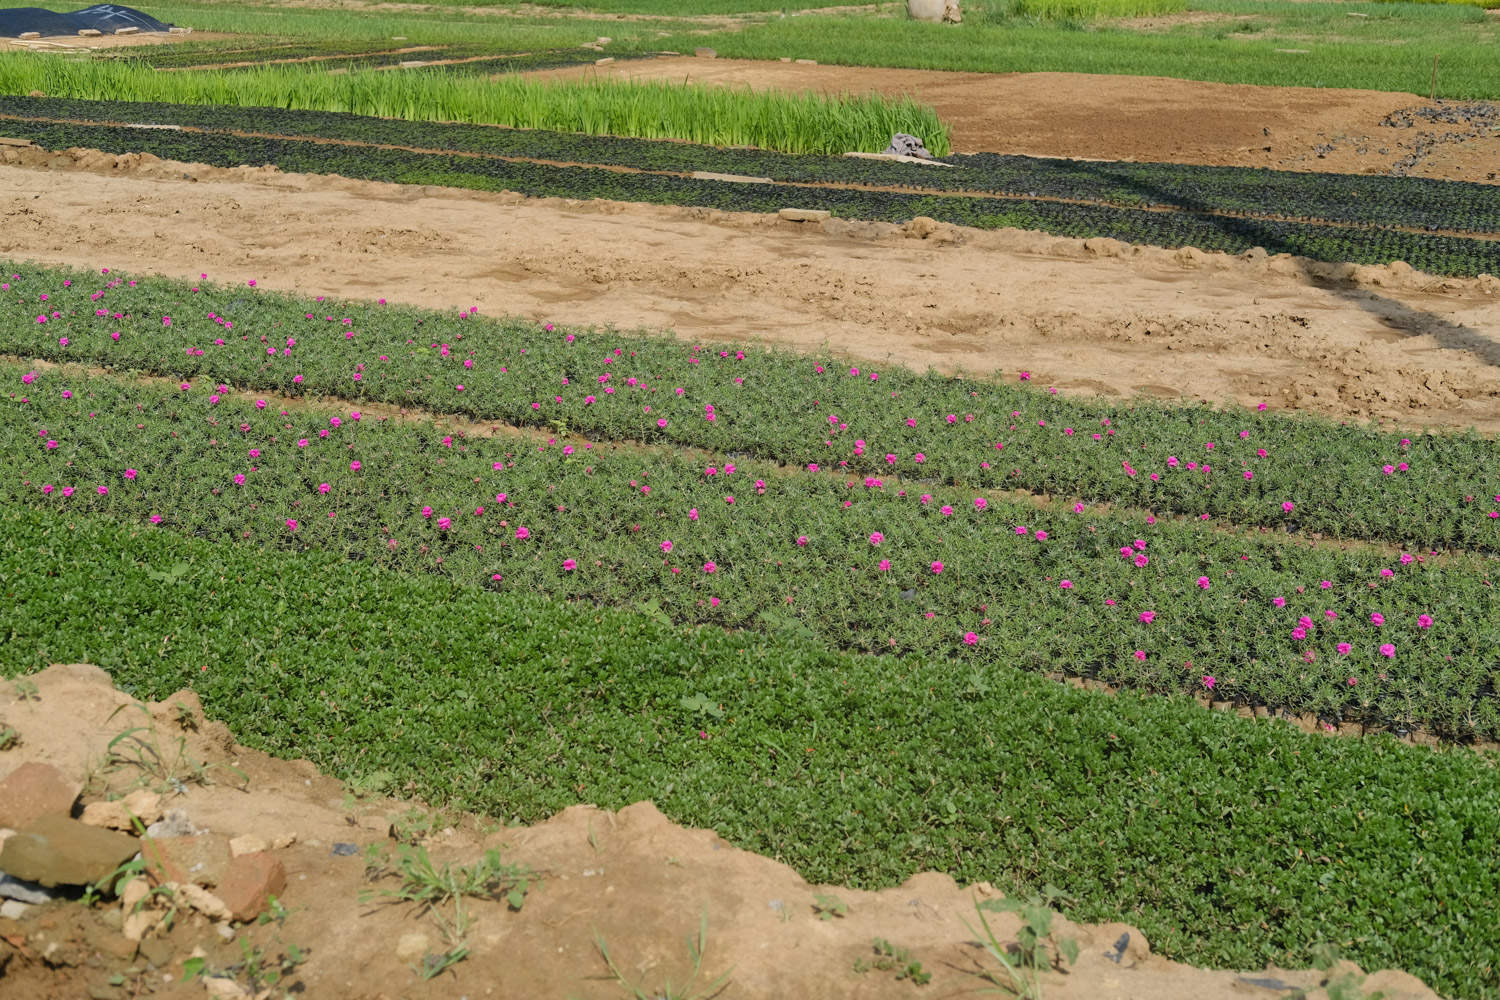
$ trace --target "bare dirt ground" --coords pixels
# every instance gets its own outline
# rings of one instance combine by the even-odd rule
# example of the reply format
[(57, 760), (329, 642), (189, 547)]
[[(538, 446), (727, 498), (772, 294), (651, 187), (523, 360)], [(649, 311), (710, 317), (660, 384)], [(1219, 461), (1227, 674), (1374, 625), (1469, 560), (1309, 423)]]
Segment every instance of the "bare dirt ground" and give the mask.
[[(237, 744), (227, 726), (208, 720), (190, 688), (144, 706), (115, 689), (106, 672), (87, 665), (57, 665), (31, 677), (32, 697), (0, 688), (0, 716), (21, 741), (0, 754), (0, 781), (25, 762), (53, 765), (95, 802), (140, 786), (165, 792), (164, 808), (181, 811), (197, 838), (253, 836), (287, 845), (269, 851), (286, 870), (283, 922), (217, 923), (184, 903), (168, 928), (158, 923), (137, 946), (121, 933), (127, 908), (107, 898), (88, 905), (64, 900), (31, 906), (15, 917), (0, 917), (0, 996), (35, 999), (249, 997), (246, 947), (277, 959), (295, 947), (307, 955), (278, 986), (304, 996), (364, 1000), (400, 997), (619, 997), (629, 995), (607, 968), (596, 941), (602, 939), (622, 976), (651, 997), (670, 980), (681, 990), (692, 971), (687, 939), (707, 927), (699, 989), (727, 972), (722, 997), (910, 997), (919, 989), (891, 968), (874, 967), (876, 938), (903, 950), (933, 979), (920, 993), (937, 997), (976, 996), (995, 989), (980, 974), (1000, 967), (976, 941), (974, 903), (998, 895), (987, 883), (963, 888), (944, 875), (926, 873), (879, 893), (808, 884), (786, 865), (736, 849), (710, 831), (679, 828), (647, 801), (613, 812), (575, 806), (534, 827), (508, 827), (479, 817), (430, 811), (419, 802), (358, 797), (305, 761), (282, 761)], [(1320, 1000), (1327, 974), (1274, 969), (1245, 973), (1194, 969), (1153, 955), (1141, 931), (1124, 924), (1079, 925), (1059, 920), (1053, 932), (1080, 944), (1078, 962), (1065, 974), (1051, 970), (1042, 979), (1047, 997), (1182, 1000), (1217, 997), (1273, 997), (1301, 987)], [(451, 901), (426, 914), (413, 904), (360, 898), (362, 893), (397, 888), (396, 878), (367, 878), (365, 852), (371, 845), (388, 856), (420, 844), (436, 864), (473, 865), (489, 849), (535, 873), (519, 911), (497, 899), (465, 898), (468, 956), (428, 981), (414, 970), (452, 947), (439, 918), (453, 919)], [(100, 767), (111, 739), (134, 726), (171, 768)], [(1410, 975), (1387, 970), (1363, 980), (1365, 991), (1382, 990), (1387, 1000), (1427, 1000), (1436, 996)], [(987, 916), (1001, 945), (1014, 941), (1020, 922), (1008, 913)], [(184, 961), (200, 956), (213, 979), (184, 980)], [(142, 909), (160, 916), (181, 893), (148, 899)], [(175, 787), (165, 780), (169, 769), (187, 780)], [(1358, 977), (1358, 969), (1345, 965), (1333, 972)]]
[(101, 266), (228, 281), (256, 279), (262, 286), (322, 295), (389, 298), (439, 308), (460, 306), (557, 322), (671, 330), (688, 340), (753, 340), (858, 358), (986, 375), (1030, 370), (1036, 383), (1105, 396), (1183, 398), (1310, 411), (1337, 418), (1500, 431), (1500, 280), (1435, 279), (1401, 267), (1362, 267), (1160, 250), (1010, 231), (978, 232), (933, 224), (793, 223), (766, 216), (608, 203), (543, 200), (285, 174), (264, 168), (226, 170), (139, 157), (0, 148), (0, 255), (84, 267)]
[(130, 35), (107, 35), (96, 37), (66, 36), (51, 36), (34, 40), (27, 40), (10, 38), (0, 39), (0, 50), (7, 48), (18, 48), (41, 52), (54, 51), (107, 49), (112, 48), (175, 44), (190, 41), (197, 42), (230, 40), (240, 36), (225, 33), (189, 31), (177, 33), (167, 33), (155, 32)]
[(1410, 175), (1495, 183), (1500, 166), (1500, 132), (1456, 125), (1404, 128), (1381, 124), (1393, 112), (1434, 104), (1416, 95), (1369, 91), (1216, 84), (1163, 78), (1062, 73), (993, 74), (808, 65), (684, 56), (542, 71), (534, 75), (557, 78), (590, 75), (835, 94), (872, 92), (893, 96), (906, 94), (932, 106), (951, 128), (954, 151), (1247, 166), (1350, 173), (1386, 173), (1418, 153), (1418, 162), (1407, 169)]

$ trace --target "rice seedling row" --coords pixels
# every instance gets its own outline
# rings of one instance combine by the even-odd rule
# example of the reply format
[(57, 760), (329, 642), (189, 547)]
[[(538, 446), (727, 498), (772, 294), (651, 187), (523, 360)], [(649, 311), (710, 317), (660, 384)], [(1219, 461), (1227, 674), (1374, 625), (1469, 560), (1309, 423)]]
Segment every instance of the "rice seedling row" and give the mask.
[(979, 672), (936, 656), (839, 655), (782, 631), (771, 638), (714, 628), (686, 631), (645, 614), (458, 585), (443, 576), (390, 572), (335, 552), (219, 544), (123, 520), (7, 505), (0, 531), (0, 580), (12, 610), (6, 673), (73, 661), (102, 662), (134, 694), (160, 698), (189, 684), (244, 740), (281, 756), (309, 758), (346, 780), (376, 774), (429, 799), (518, 821), (537, 821), (583, 798), (610, 809), (649, 797), (675, 821), (713, 829), (733, 843), (787, 861), (811, 881), (893, 886), (919, 870), (943, 870), (962, 882), (989, 880), (1008, 892), (1049, 881), (1067, 890), (1073, 919), (1126, 919), (1144, 930), (1157, 954), (1228, 968), (1307, 965), (1310, 946), (1332, 934), (1341, 953), (1369, 967), (1402, 966), (1452, 996), (1500, 996), (1494, 925), (1466, 920), (1500, 893), (1500, 866), (1487, 846), (1500, 836), (1500, 785), (1490, 756), (1407, 747), (1387, 738), (1325, 738), (1203, 710), (1190, 702), (1078, 691), (998, 665)]
[(1500, 550), (1500, 443), (1474, 434), (1402, 434), (1259, 411), (1072, 398), (1036, 386), (1027, 372), (1006, 373), (1004, 382), (974, 381), (729, 345), (689, 345), (667, 338), (541, 329), (528, 323), (357, 302), (314, 302), (251, 289), (6, 264), (0, 291), (0, 350), (25, 358), (96, 364), (178, 378), (221, 380), (237, 387), (287, 395), (325, 395), (619, 440), (693, 447), (866, 478), (899, 478), (913, 486), (1018, 489), (1170, 515), (1284, 531), (1383, 541), (1416, 549)]

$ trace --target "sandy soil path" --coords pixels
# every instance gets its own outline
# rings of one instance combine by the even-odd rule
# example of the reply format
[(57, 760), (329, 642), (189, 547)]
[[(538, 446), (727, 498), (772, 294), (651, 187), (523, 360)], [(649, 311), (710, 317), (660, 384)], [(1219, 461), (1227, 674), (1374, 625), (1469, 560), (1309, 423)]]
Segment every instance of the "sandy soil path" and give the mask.
[(782, 222), (773, 217), (597, 202), (577, 203), (282, 174), (270, 169), (229, 170), (94, 153), (71, 155), (4, 148), (0, 168), (0, 256), (242, 281), (313, 294), (382, 297), (436, 307), (461, 306), (569, 323), (674, 329), (683, 339), (749, 339), (873, 360), (986, 375), (1030, 370), (1042, 385), (1122, 397), (1143, 394), (1304, 409), (1336, 417), (1500, 431), (1500, 280), (1435, 279), (1396, 268), (1362, 268), (1166, 251), (1008, 231), (985, 233), (942, 226)]

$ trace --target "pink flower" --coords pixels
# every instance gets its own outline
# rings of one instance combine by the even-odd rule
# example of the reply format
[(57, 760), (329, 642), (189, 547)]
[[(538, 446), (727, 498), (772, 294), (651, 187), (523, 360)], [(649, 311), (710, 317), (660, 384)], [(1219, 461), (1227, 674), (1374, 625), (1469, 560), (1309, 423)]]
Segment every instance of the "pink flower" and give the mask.
[(1072, 581), (1064, 578), (1059, 584), (1060, 588), (1066, 590), (1073, 589), (1074, 585)]
[(914, 455), (914, 461), (919, 464), (924, 463), (925, 461), (925, 454), (920, 452), (919, 452)]
[(673, 543), (669, 540), (665, 540), (660, 543), (660, 547), (663, 552), (670, 553), (673, 549)]
[(1347, 681), (1348, 685), (1352, 687), (1356, 686), (1357, 680), (1354, 676), (1350, 676)]
[(1388, 658), (1393, 658), (1395, 654), (1395, 646), (1389, 642), (1380, 646), (1379, 649), (1380, 654)]
[(1213, 675), (1202, 675), (1201, 682), (1205, 689), (1211, 690), (1215, 687), (1216, 679)]
[(974, 506), (980, 510), (985, 510), (988, 504), (986, 498), (982, 497), (978, 497), (974, 499)]
[(702, 571), (707, 574), (711, 574), (716, 572), (718, 568), (716, 564), (712, 561), (708, 561), (703, 564)]
[(361, 468), (361, 463), (357, 461), (352, 461), (349, 465), (350, 471), (359, 471)]
[(561, 567), (566, 571), (574, 571), (577, 565), (576, 561), (570, 558), (564, 560)]
[(75, 492), (73, 487), (67, 486), (62, 489), (62, 493), (65, 498), (71, 498)]
[(133, 481), (137, 478), (138, 472), (134, 468), (129, 468), (124, 471), (125, 479)]
[(796, 544), (800, 547), (804, 547), (808, 544), (808, 540), (807, 536), (803, 535), (804, 536), (798, 536), (796, 540)]
[(878, 565), (878, 570), (883, 572), (885, 571), (889, 571), (891, 567), (891, 562), (887, 559), (882, 559)]
[(1341, 642), (1336, 646), (1337, 652), (1341, 655), (1348, 655), (1352, 650), (1352, 645), (1346, 642)]
[(1207, 590), (1211, 588), (1211, 583), (1208, 577), (1204, 576), (1201, 576), (1197, 579), (1196, 584), (1200, 589)]
[(295, 532), (298, 528), (298, 522), (294, 519), (287, 519), (285, 523), (289, 530)]
[(1395, 471), (1395, 467), (1388, 464), (1382, 467), (1382, 473), (1385, 475), (1391, 475)]
[(953, 509), (951, 505), (945, 505), (940, 508), (940, 514), (943, 516), (951, 516), (953, 512)]
[(880, 532), (877, 531), (870, 534), (869, 539), (870, 544), (876, 546), (880, 545), (884, 540), (884, 535)]
[(515, 538), (518, 540), (524, 540), (530, 538), (530, 533), (528, 528), (524, 526), (518, 526), (515, 532)]
[(1143, 553), (1135, 555), (1134, 564), (1137, 568), (1143, 568), (1149, 564), (1149, 557)]
[(156, 514), (152, 514), (149, 519), (153, 524), (159, 524), (163, 521), (161, 515)]
[(1073, 509), (1074, 513), (1083, 513), (1085, 508), (1084, 504), (1076, 502)]
[(1383, 615), (1377, 612), (1370, 615), (1370, 621), (1377, 626), (1383, 626), (1385, 622)]
[(1331, 581), (1326, 580), (1322, 580), (1319, 584), (1320, 589), (1328, 590), (1332, 587)]
[(327, 482), (319, 484), (318, 488), (319, 494), (325, 494), (329, 493), (331, 489), (331, 485)]
[(940, 574), (944, 568), (944, 564), (940, 561), (933, 561), (930, 566), (932, 574)]
[(243, 474), (236, 474), (233, 478), (234, 485), (243, 485), (247, 479)]
[(1290, 514), (1295, 508), (1295, 504), (1290, 501), (1284, 501), (1281, 506), (1283, 511)]
[(1429, 615), (1423, 614), (1418, 616), (1417, 622), (1420, 628), (1425, 629), (1430, 629), (1434, 623), (1434, 619)]
[(978, 637), (976, 633), (970, 631), (965, 633), (962, 641), (967, 645), (975, 645), (978, 641)]
[(440, 531), (447, 531), (451, 526), (451, 518), (443, 517), (437, 520), (437, 526)]
[(1272, 599), (1273, 606), (1280, 608), (1286, 606), (1286, 599), (1279, 596)]
[(1153, 622), (1156, 616), (1156, 612), (1149, 610), (1141, 612), (1138, 617), (1140, 622), (1149, 624)]
[(1143, 661), (1148, 657), (1144, 650), (1136, 649), (1133, 654), (1134, 658), (1139, 661)]
[(698, 521), (699, 515), (697, 508), (691, 508), (688, 514), (689, 520), (694, 521)]
[(1034, 538), (1039, 541), (1045, 541), (1048, 537), (1048, 532), (1041, 530), (1034, 531)]

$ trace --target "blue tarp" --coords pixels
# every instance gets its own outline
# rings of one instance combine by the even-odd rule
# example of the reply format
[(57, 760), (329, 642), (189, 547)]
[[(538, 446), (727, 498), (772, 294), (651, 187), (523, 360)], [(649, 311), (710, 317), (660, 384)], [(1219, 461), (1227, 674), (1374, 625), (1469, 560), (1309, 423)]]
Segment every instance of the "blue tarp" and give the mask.
[(142, 32), (166, 32), (171, 26), (133, 8), (109, 4), (100, 4), (69, 13), (59, 13), (36, 7), (0, 9), (0, 37), (17, 37), (26, 32), (38, 32), (43, 36), (76, 36), (81, 29), (95, 29), (112, 36), (118, 28), (135, 27)]

